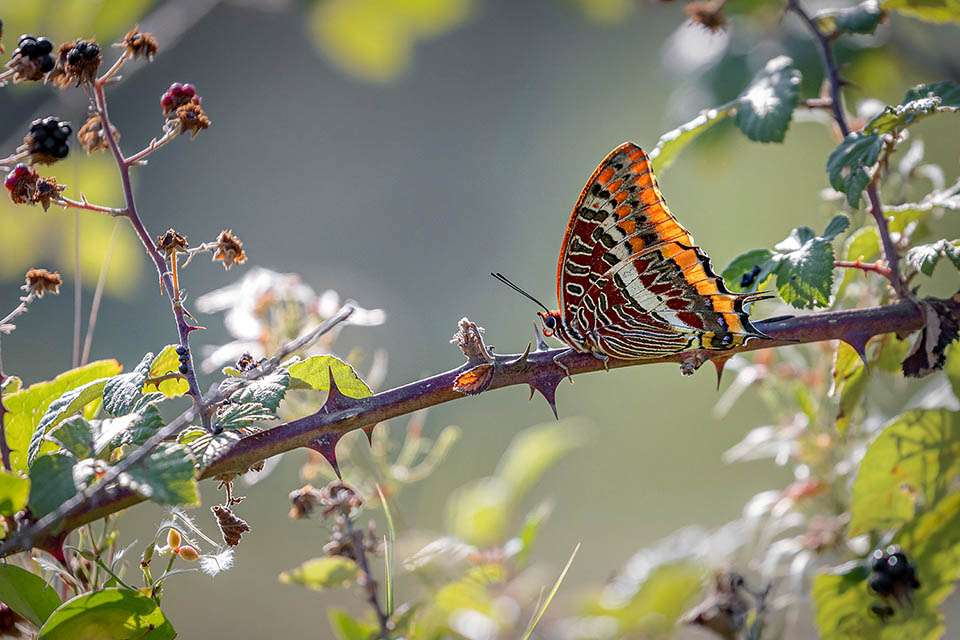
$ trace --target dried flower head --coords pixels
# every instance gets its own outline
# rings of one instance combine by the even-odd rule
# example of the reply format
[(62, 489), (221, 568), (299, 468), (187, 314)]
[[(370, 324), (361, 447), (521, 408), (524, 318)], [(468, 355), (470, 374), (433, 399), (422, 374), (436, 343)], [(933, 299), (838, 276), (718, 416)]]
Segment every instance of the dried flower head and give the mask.
[(334, 513), (337, 513), (344, 516), (349, 516), (352, 510), (363, 505), (363, 500), (359, 493), (351, 486), (336, 479), (330, 483), (321, 490), (319, 495), (321, 504), (325, 507), (323, 515), (326, 517)]
[(722, 11), (725, 0), (706, 0), (702, 1), (691, 2), (684, 6), (684, 10), (691, 22), (701, 25), (712, 32), (716, 32), (726, 27), (726, 19)]
[(32, 196), (30, 200), (33, 203), (39, 203), (42, 207), (44, 211), (47, 211), (51, 203), (60, 199), (60, 193), (66, 189), (66, 185), (57, 184), (56, 178), (52, 177), (41, 177), (37, 182)]
[(185, 251), (188, 247), (187, 238), (180, 234), (173, 229), (169, 230), (157, 238), (157, 248), (160, 252), (168, 254), (177, 251)]
[(144, 58), (151, 62), (158, 50), (157, 42), (150, 32), (139, 32), (139, 26), (136, 26), (125, 35), (121, 45), (131, 55), (135, 58)]
[(62, 44), (57, 51), (56, 62), (54, 67), (47, 77), (47, 82), (64, 89), (69, 88), (73, 85), (92, 84), (96, 78), (96, 74), (102, 59), (99, 45), (93, 40), (77, 40)]
[[(103, 128), (101, 118), (96, 115), (91, 115), (86, 122), (77, 133), (77, 137), (83, 149), (88, 153), (100, 151), (105, 151), (109, 149), (109, 144)], [(115, 126), (111, 124), (111, 129), (115, 140), (119, 140), (120, 135), (118, 130)]]
[(195, 103), (191, 103), (178, 107), (175, 112), (175, 115), (180, 125), (181, 133), (191, 132), (191, 139), (195, 138), (198, 132), (208, 128), (211, 124), (211, 122), (200, 105)]
[(242, 247), (242, 243), (237, 237), (232, 234), (232, 230), (223, 230), (219, 235), (216, 241), (216, 246), (213, 257), (213, 261), (222, 261), (226, 270), (229, 270), (233, 264), (243, 264), (247, 258)]
[(308, 484), (301, 488), (293, 491), (289, 495), (292, 505), (288, 516), (292, 519), (300, 519), (309, 517), (309, 516), (317, 505), (321, 504), (321, 492), (310, 484)]
[(239, 544), (241, 537), (243, 533), (251, 530), (250, 526), (242, 519), (235, 515), (228, 507), (220, 505), (214, 505), (211, 509), (216, 517), (225, 543), (229, 546), (235, 546)]
[(5, 179), (5, 186), (10, 193), (11, 200), (16, 204), (20, 204), (31, 202), (35, 192), (40, 176), (30, 167), (22, 163), (18, 163), (7, 175)]
[(32, 268), (25, 273), (25, 284), (20, 288), (27, 293), (35, 293), (38, 298), (42, 298), (46, 292), (55, 295), (59, 294), (59, 289), (62, 284), (62, 279), (59, 273), (37, 268)]

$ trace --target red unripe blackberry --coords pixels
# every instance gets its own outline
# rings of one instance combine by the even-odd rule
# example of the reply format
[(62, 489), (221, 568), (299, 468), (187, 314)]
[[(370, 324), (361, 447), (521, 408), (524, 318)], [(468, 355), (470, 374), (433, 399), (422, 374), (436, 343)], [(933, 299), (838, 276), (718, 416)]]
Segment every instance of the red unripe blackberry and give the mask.
[(18, 163), (8, 174), (5, 179), (5, 187), (11, 191), (16, 188), (21, 178), (31, 174), (30, 168), (25, 163)]
[(196, 95), (196, 91), (195, 86), (189, 83), (185, 83), (182, 87), (183, 94), (187, 96), (188, 98), (192, 98)]

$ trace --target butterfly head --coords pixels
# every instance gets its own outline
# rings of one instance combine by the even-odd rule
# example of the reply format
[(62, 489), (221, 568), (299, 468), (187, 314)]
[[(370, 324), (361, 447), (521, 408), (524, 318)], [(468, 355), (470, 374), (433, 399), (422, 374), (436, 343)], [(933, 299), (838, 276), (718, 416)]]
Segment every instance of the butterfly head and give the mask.
[(538, 312), (543, 328), (543, 334), (548, 337), (555, 335), (562, 325), (562, 321), (560, 317), (560, 312), (556, 310), (552, 311), (544, 311)]

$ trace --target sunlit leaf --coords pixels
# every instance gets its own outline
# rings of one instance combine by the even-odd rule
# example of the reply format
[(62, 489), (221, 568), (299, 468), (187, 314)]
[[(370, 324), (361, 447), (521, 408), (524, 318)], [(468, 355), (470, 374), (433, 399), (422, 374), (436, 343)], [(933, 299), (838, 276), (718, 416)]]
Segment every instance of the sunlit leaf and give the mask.
[(707, 110), (692, 120), (662, 135), (654, 149), (648, 154), (653, 161), (658, 171), (662, 172), (671, 166), (679, 152), (699, 136), (715, 124), (733, 113), (736, 103), (731, 103), (719, 107)]
[(361, 398), (371, 395), (372, 391), (349, 364), (332, 355), (314, 355), (289, 367), (291, 389), (312, 389), (324, 391), (329, 391), (329, 370), (333, 371), (334, 380), (340, 392), (347, 396), (355, 398)]
[[(939, 98), (941, 106), (950, 107), (960, 107), (960, 83), (949, 81), (943, 81), (941, 82), (918, 85), (907, 92), (903, 100), (903, 103), (934, 97)], [(958, 10), (960, 10), (960, 2), (957, 2)]]
[(342, 586), (356, 579), (359, 569), (353, 560), (340, 556), (314, 558), (305, 562), (295, 569), (283, 572), (279, 576), (279, 582), (286, 584), (297, 584), (317, 591)]
[(844, 434), (850, 421), (850, 415), (855, 408), (859, 406), (865, 392), (867, 379), (866, 369), (857, 351), (847, 343), (839, 341), (834, 361), (833, 384), (833, 395), (839, 395), (839, 404), (835, 427), (839, 433)]
[(132, 411), (133, 407), (142, 394), (142, 388), (149, 372), (150, 364), (153, 359), (153, 353), (147, 353), (133, 371), (115, 376), (108, 380), (103, 390), (103, 407), (109, 413), (115, 416), (124, 415)]
[(64, 421), (57, 427), (47, 434), (47, 438), (55, 442), (65, 451), (78, 459), (90, 458), (95, 454), (94, 447), (96, 436), (90, 422), (81, 416), (72, 416)]
[(960, 240), (949, 241), (944, 238), (934, 243), (912, 247), (906, 254), (906, 261), (910, 266), (926, 275), (931, 276), (941, 256), (946, 256), (960, 271)]
[(375, 624), (361, 621), (351, 616), (342, 610), (335, 608), (329, 608), (328, 615), (332, 631), (338, 640), (372, 640), (377, 637), (379, 630), (379, 626)]
[(154, 600), (136, 591), (118, 588), (109, 588), (77, 596), (66, 602), (50, 615), (40, 630), (38, 640), (101, 640), (105, 638), (134, 638), (146, 640), (171, 640), (176, 637), (176, 632)]
[(251, 403), (238, 404), (230, 403), (222, 406), (218, 409), (214, 424), (222, 429), (236, 429), (249, 426), (254, 421), (276, 419), (275, 414), (258, 403), (250, 402)]
[(931, 22), (951, 22), (960, 23), (960, 1), (956, 0), (882, 0), (882, 8), (897, 11), (905, 15)]
[(753, 79), (750, 84), (739, 97), (735, 121), (738, 127), (749, 139), (760, 142), (782, 142), (791, 121), (794, 110), (798, 105), (801, 73), (793, 64), (793, 60), (786, 56), (779, 56), (770, 60)]
[(61, 601), (55, 589), (47, 584), (43, 577), (10, 563), (0, 563), (0, 599), (3, 603), (38, 627), (42, 625), (57, 608), (61, 605)]
[(74, 468), (77, 461), (70, 455), (58, 453), (53, 453), (40, 456), (35, 460), (30, 470), (31, 484), (28, 503), (33, 517), (40, 518), (54, 511), (83, 488), (83, 483), (78, 483), (75, 477)]
[[(30, 480), (10, 472), (0, 470), (0, 515), (9, 516), (14, 514), (22, 509), (27, 505), (30, 488)], [(0, 601), (5, 601), (1, 596)]]
[(946, 410), (914, 410), (899, 416), (886, 426), (870, 445), (861, 463), (853, 488), (851, 509), (852, 517), (849, 534), (853, 536), (873, 530), (895, 529), (914, 518), (916, 509), (932, 505), (948, 492), (950, 483), (960, 472), (960, 415)]
[(233, 393), (228, 397), (232, 402), (241, 403), (257, 403), (271, 410), (276, 411), (284, 397), (291, 378), (290, 373), (284, 369), (279, 369), (267, 375), (247, 383), (244, 387)]
[[(163, 348), (150, 365), (148, 374), (149, 378), (157, 378), (166, 374), (178, 372), (180, 364), (179, 357), (176, 351), (179, 345), (171, 344)], [(142, 390), (144, 394), (152, 391), (158, 391), (168, 397), (177, 397), (186, 394), (189, 390), (189, 384), (184, 378), (164, 380), (157, 385), (148, 383), (144, 384)]]
[(118, 482), (124, 486), (128, 486), (144, 497), (161, 504), (193, 504), (199, 501), (195, 477), (195, 466), (194, 461), (187, 448), (179, 444), (163, 443), (152, 451), (144, 461), (136, 465), (120, 476)]

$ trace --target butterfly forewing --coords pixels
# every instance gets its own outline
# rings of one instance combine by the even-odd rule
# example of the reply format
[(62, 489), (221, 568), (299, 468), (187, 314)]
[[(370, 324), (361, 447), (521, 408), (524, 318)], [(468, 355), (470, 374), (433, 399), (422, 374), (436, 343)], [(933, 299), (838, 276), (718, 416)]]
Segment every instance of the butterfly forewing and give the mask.
[(590, 337), (594, 349), (615, 357), (628, 358), (654, 357), (693, 348), (724, 349), (743, 343), (747, 337), (764, 337), (750, 322), (742, 305), (756, 296), (731, 294), (711, 268), (710, 260), (670, 212), (656, 182), (648, 156), (634, 143), (624, 143), (610, 153), (595, 171), (578, 198), (567, 229), (558, 266), (558, 299), (563, 320), (580, 334)]

